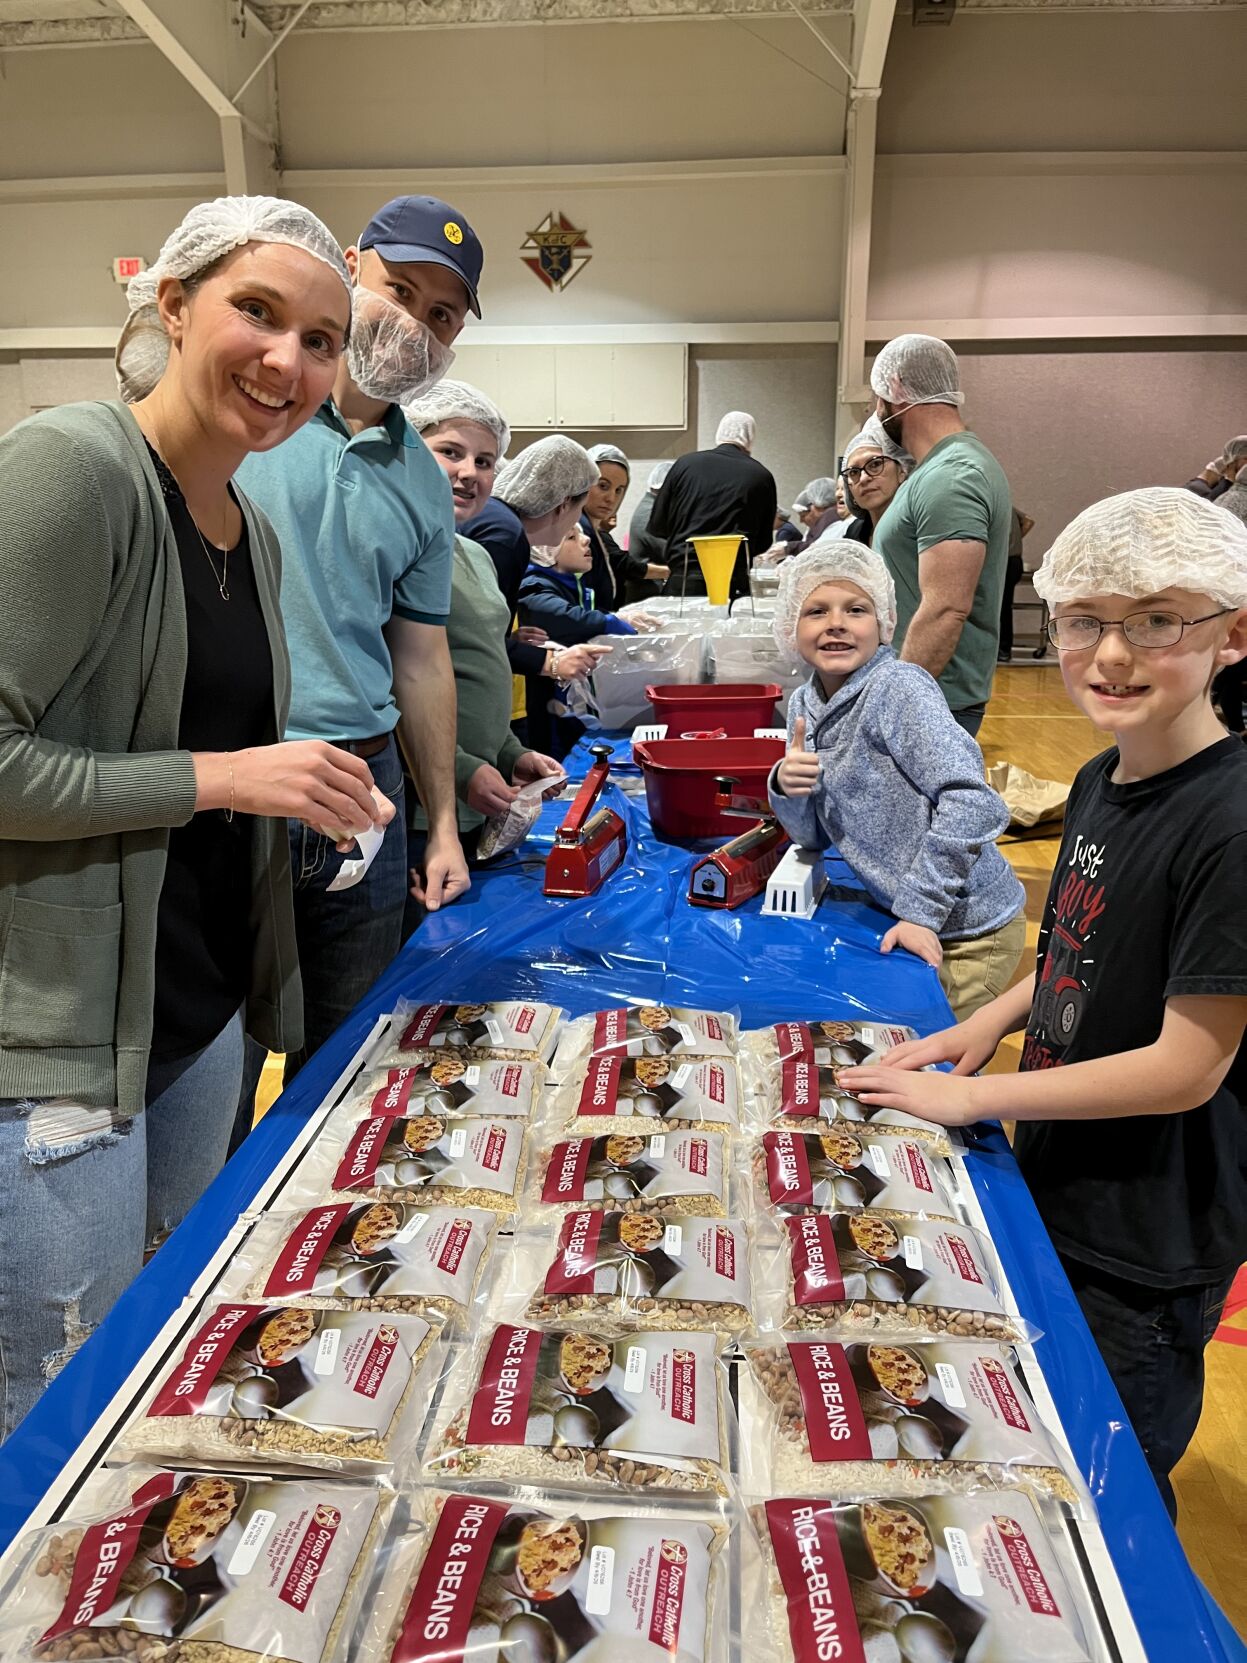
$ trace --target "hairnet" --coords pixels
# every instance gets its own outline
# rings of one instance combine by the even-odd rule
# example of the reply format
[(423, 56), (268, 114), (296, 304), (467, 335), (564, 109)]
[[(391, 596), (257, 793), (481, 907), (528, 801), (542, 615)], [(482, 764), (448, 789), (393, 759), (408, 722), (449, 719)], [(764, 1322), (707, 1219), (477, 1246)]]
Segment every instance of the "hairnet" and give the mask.
[(1149, 487), (1109, 497), (1085, 509), (1059, 534), (1033, 578), (1035, 590), (1049, 606), (1109, 594), (1141, 599), (1173, 586), (1207, 596), (1224, 607), (1247, 607), (1247, 527), (1231, 514), (1183, 488)]
[(623, 468), (630, 478), (630, 464), (624, 452), (617, 447), (606, 443), (590, 446), (587, 453), (592, 461), (599, 464), (604, 463), (609, 463)]
[(804, 507), (813, 507), (826, 508), (834, 504), (838, 482), (834, 476), (823, 476), (811, 481), (802, 491), (798, 500)]
[(1247, 460), (1247, 435), (1242, 435), (1229, 440), (1225, 446), (1222, 460), (1226, 462)]
[(658, 462), (651, 471), (647, 483), (647, 490), (657, 492), (662, 486), (674, 463), (673, 459)]
[(872, 414), (865, 422), (861, 431), (846, 444), (842, 455), (845, 465), (856, 451), (866, 449), (879, 452), (897, 463), (903, 474), (908, 473), (914, 465), (914, 458), (905, 448), (888, 435), (877, 415)]
[(840, 581), (854, 583), (868, 595), (874, 605), (882, 643), (891, 642), (896, 624), (896, 597), (893, 581), (881, 556), (869, 547), (838, 535), (824, 534), (805, 552), (781, 564), (773, 631), (778, 645), (796, 655), (796, 629), (803, 605), (812, 592), (825, 583)]
[(960, 406), (965, 398), (959, 387), (959, 372), (956, 356), (946, 342), (928, 335), (912, 333), (894, 338), (881, 349), (872, 366), (870, 384), (873, 391), (893, 406), (905, 408), (930, 402)]
[(504, 417), (496, 405), (475, 387), (461, 381), (445, 380), (436, 384), (422, 395), (404, 405), (404, 413), (417, 432), (422, 433), (445, 422), (458, 421), (472, 422), (489, 430), (497, 441), (499, 462), (504, 457), (510, 442), (510, 430)]
[(297, 202), (265, 196), (220, 197), (194, 206), (165, 241), (153, 265), (130, 280), (126, 290), (129, 313), (116, 347), (114, 362), (122, 400), (131, 403), (147, 396), (161, 379), (168, 361), (170, 342), (157, 310), (157, 289), (162, 278), (192, 279), (229, 253), (251, 242), (283, 244), (303, 249), (336, 271), (350, 297), (351, 278), (338, 243), (318, 218)]
[(413, 317), (393, 300), (357, 281), (352, 291), (352, 325), (345, 353), (348, 374), (358, 389), (370, 398), (398, 404), (415, 398), (446, 376), (455, 358), (454, 350), (440, 341), (423, 321)]
[(752, 415), (739, 411), (731, 411), (724, 415), (718, 425), (715, 437), (715, 445), (733, 443), (751, 451), (756, 435), (756, 424)]
[(584, 496), (599, 477), (599, 469), (584, 447), (564, 435), (556, 433), (526, 446), (496, 474), (494, 494), (521, 516), (536, 519), (552, 511), (568, 499)]

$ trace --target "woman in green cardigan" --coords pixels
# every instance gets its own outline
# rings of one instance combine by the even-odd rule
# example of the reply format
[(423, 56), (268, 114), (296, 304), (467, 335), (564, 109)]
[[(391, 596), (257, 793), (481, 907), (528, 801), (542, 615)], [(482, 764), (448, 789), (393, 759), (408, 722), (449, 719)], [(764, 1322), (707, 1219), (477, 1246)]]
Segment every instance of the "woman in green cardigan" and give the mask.
[(0, 1434), (5, 1436), (141, 1267), (145, 1249), (177, 1224), (221, 1166), (239, 1093), (243, 1028), (277, 1049), (299, 1042), (301, 1022), (285, 823), (288, 815), (353, 834), (386, 817), (363, 762), (325, 745), (281, 742), (290, 676), (278, 605), (279, 552), (270, 526), (229, 482), (244, 454), (273, 447), (309, 418), (329, 392), (351, 323), (350, 281), (338, 244), (307, 209), (271, 198), (228, 198), (194, 208), (128, 293), (130, 314), (116, 353), (123, 402), (74, 404), (39, 413), (0, 439), (0, 1141)]

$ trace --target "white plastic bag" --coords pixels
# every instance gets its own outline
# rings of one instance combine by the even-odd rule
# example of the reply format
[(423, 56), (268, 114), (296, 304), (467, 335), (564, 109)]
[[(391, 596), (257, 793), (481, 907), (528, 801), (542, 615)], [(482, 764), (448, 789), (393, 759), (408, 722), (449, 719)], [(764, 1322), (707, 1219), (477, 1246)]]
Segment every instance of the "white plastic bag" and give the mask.
[(526, 838), (539, 817), (544, 800), (560, 791), (566, 783), (567, 775), (563, 773), (533, 780), (522, 787), (503, 813), (486, 819), (477, 850), (477, 859), (484, 861), (505, 853), (516, 847)]

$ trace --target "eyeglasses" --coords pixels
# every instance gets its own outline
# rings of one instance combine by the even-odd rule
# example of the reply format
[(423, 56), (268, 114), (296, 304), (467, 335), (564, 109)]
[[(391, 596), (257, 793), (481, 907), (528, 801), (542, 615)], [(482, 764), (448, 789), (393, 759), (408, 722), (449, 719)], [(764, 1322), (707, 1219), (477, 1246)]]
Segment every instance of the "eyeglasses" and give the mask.
[(867, 459), (862, 465), (846, 466), (842, 469), (842, 475), (845, 481), (851, 486), (863, 477), (874, 478), (880, 475), (885, 465), (890, 459), (882, 455), (878, 455)]
[(1090, 648), (1098, 643), (1106, 629), (1119, 628), (1128, 642), (1140, 648), (1157, 649), (1171, 646), (1179, 642), (1187, 628), (1226, 614), (1231, 608), (1225, 608), (1189, 621), (1176, 613), (1150, 610), (1134, 613), (1117, 622), (1107, 622), (1092, 616), (1068, 615), (1051, 619), (1047, 626), (1047, 637), (1059, 651), (1072, 651)]

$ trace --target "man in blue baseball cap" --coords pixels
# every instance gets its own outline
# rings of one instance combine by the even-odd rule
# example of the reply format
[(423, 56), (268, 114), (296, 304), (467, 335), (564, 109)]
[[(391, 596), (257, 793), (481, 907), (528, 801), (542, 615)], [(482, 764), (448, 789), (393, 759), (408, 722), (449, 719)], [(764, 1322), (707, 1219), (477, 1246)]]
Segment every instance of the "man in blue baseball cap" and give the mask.
[[(469, 310), (478, 316), (482, 245), (461, 213), (434, 197), (402, 196), (384, 205), (344, 253), (355, 284), (350, 337), (330, 397), (296, 438), (240, 470), (238, 481), (278, 529), (283, 558), (281, 601), (293, 670), (288, 737), (324, 739), (366, 759), (376, 784), (398, 807), (372, 866), (353, 887), (334, 889), (344, 858), (332, 837), (290, 822), (297, 934), (305, 1004), (305, 1050), (287, 1062), (287, 1079), (334, 1031), (399, 950), (407, 888), (432, 911), (466, 891), (470, 881), (458, 839), (454, 787), (456, 697), (445, 631), (450, 601), (454, 524), (448, 480), (399, 408), (445, 375)], [(430, 824), (423, 870), (408, 874), (399, 737)], [(237, 1142), (250, 1126), (254, 1081), (240, 1108)]]

